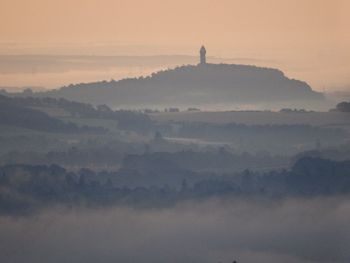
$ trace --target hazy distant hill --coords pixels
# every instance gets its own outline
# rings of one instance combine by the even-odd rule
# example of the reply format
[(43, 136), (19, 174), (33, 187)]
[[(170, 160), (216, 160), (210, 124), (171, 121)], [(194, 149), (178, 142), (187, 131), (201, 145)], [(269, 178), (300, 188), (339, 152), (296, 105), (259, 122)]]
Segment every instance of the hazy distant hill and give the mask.
[(209, 105), (227, 103), (237, 104), (290, 102), (311, 101), (319, 101), (324, 99), (323, 94), (313, 91), (307, 83), (297, 80), (287, 78), (281, 71), (275, 69), (261, 68), (253, 66), (222, 64), (207, 64), (195, 66), (190, 65), (178, 67), (174, 69), (157, 72), (148, 77), (142, 78), (125, 79), (118, 81), (105, 81), (93, 83), (70, 85), (57, 90), (41, 93), (37, 95), (43, 96), (61, 97), (73, 100), (95, 104), (105, 104), (116, 107), (135, 106), (166, 105), (175, 105), (179, 106), (196, 105)]
[[(138, 131), (142, 130), (143, 131), (147, 130), (153, 125), (151, 120), (147, 115), (142, 113), (122, 110), (116, 111), (111, 110), (108, 106), (103, 105), (99, 105), (95, 107), (89, 104), (76, 102), (63, 99), (58, 99), (45, 97), (41, 98), (29, 97), (11, 97), (0, 95), (0, 124), (8, 124), (16, 126), (22, 126), (31, 129), (37, 129), (42, 130), (49, 129), (61, 129), (57, 125), (60, 123), (65, 125), (63, 128), (69, 125), (64, 123), (59, 119), (72, 118), (111, 120), (118, 124), (118, 128), (122, 129)], [(87, 131), (91, 130), (91, 127), (84, 127)], [(56, 125), (52, 128), (54, 124)]]
[[(0, 125), (4, 125), (14, 127), (18, 127), (27, 129), (31, 130), (47, 132), (66, 133), (72, 133), (83, 132), (83, 129), (71, 123), (66, 123), (56, 118), (50, 116), (44, 112), (31, 108), (26, 105), (19, 103), (18, 99), (10, 98), (0, 95)], [(88, 128), (90, 127), (85, 127), (87, 131), (99, 131), (98, 129)]]

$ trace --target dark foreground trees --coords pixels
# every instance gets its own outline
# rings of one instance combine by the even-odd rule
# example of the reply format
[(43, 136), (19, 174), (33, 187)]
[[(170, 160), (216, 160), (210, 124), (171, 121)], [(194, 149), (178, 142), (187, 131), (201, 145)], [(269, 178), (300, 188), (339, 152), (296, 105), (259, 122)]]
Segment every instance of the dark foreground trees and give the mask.
[[(233, 175), (227, 175), (213, 174), (209, 177), (205, 174), (198, 173), (194, 175), (186, 173), (178, 177), (178, 185), (171, 182), (162, 186), (149, 185), (133, 187), (130, 183), (134, 180), (140, 180), (140, 177), (130, 174), (126, 175), (115, 173), (96, 173), (86, 168), (74, 173), (66, 170), (56, 165), (46, 166), (10, 165), (0, 167), (0, 214), (21, 214), (30, 213), (54, 205), (100, 207), (115, 205), (126, 205), (136, 207), (160, 207), (171, 206), (181, 201), (214, 198), (247, 198), (251, 197), (282, 198), (293, 196), (302, 197), (308, 197), (350, 194), (350, 161), (339, 162), (315, 158), (304, 158), (297, 161), (290, 171), (277, 171), (260, 174), (247, 171)], [(146, 182), (149, 175), (143, 175)], [(131, 177), (122, 180), (118, 177)]]

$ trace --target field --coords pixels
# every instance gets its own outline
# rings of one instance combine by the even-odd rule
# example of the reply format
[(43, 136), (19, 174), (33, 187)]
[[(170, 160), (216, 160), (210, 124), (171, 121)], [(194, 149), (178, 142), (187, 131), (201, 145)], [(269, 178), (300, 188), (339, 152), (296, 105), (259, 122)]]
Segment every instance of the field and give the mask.
[(224, 124), (225, 123), (236, 123), (250, 125), (263, 125), (267, 124), (276, 125), (280, 125), (307, 124), (315, 126), (344, 127), (342, 128), (350, 129), (350, 113), (332, 112), (292, 112), (288, 113), (267, 111), (226, 111), (224, 112), (187, 112), (155, 113), (150, 115), (153, 120), (162, 121), (171, 121), (200, 122)]

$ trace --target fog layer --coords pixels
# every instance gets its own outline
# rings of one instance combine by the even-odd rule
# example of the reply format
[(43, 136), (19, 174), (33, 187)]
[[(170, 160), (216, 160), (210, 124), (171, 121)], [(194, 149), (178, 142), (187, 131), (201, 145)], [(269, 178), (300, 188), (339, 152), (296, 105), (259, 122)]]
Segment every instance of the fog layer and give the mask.
[(349, 199), (335, 198), (307, 199), (290, 199), (281, 201), (243, 200), (238, 199), (225, 201), (212, 200), (204, 203), (188, 203), (179, 205), (175, 208), (147, 210), (142, 210), (118, 207), (109, 209), (90, 210), (86, 209), (66, 211), (58, 208), (30, 217), (0, 217), (0, 262), (7, 262), (151, 262), (155, 263), (166, 262), (231, 262), (235, 259), (243, 263), (268, 262), (300, 263), (321, 262), (349, 262), (350, 258), (350, 231), (348, 227), (348, 220), (350, 216), (350, 206)]

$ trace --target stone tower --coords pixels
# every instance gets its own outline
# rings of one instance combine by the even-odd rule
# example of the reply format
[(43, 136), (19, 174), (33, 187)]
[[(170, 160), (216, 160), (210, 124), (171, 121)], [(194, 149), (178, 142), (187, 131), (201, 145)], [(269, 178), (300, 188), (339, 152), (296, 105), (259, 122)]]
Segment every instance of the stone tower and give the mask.
[(204, 46), (202, 46), (200, 50), (200, 64), (202, 65), (206, 64), (206, 50)]

